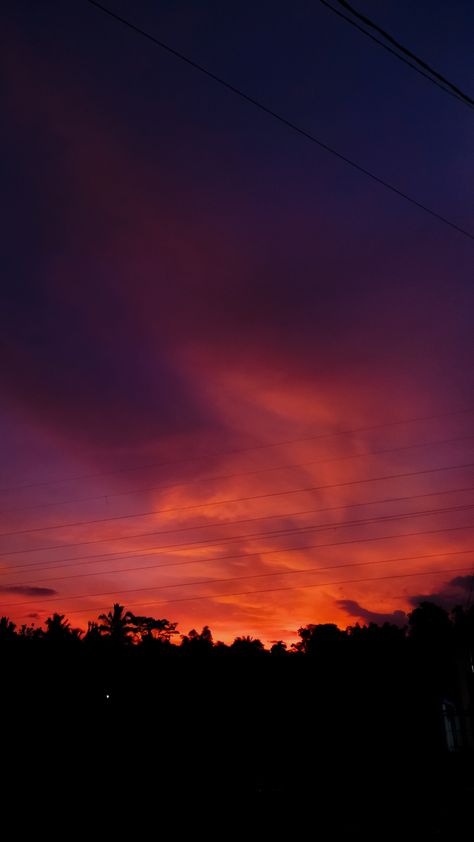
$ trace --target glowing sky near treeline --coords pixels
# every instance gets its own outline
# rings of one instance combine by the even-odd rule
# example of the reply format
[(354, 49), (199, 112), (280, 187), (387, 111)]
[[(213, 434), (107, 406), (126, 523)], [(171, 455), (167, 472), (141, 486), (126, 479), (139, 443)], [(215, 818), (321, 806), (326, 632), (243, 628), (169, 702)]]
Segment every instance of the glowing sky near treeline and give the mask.
[[(3, 11), (8, 45), (2, 56), (4, 81), (1, 366), (0, 610), (18, 623), (39, 623), (56, 610), (81, 629), (116, 600), (135, 611), (178, 621), (181, 633), (209, 623), (216, 639), (230, 640), (239, 633), (292, 641), (299, 626), (311, 622), (400, 621), (422, 595), (435, 595), (445, 606), (465, 601), (474, 557), (474, 412), (456, 412), (473, 408), (472, 243), (398, 199), (83, 4), (49, 2), (37, 7), (21, 0)], [(115, 2), (112, 7), (462, 225), (471, 228), (469, 110), (370, 45), (318, 5)], [(364, 1), (366, 11), (456, 81), (467, 87), (473, 12), (468, 2), (434, 8), (425, 0), (410, 8)]]

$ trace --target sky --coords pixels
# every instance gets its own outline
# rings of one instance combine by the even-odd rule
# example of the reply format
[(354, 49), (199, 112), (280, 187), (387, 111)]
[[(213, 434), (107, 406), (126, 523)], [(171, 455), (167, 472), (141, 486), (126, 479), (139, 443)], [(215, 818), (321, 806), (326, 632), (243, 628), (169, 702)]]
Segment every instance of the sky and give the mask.
[[(0, 341), (0, 615), (39, 626), (55, 610), (82, 629), (117, 600), (135, 612), (178, 621), (181, 633), (209, 624), (216, 639), (228, 641), (241, 634), (291, 642), (305, 623), (403, 622), (421, 598), (436, 598), (446, 607), (467, 601), (474, 558), (473, 243), (81, 0), (35, 4), (16, 0), (2, 6), (2, 215)], [(318, 2), (199, 3), (111, 0), (109, 7), (313, 134), (324, 142), (454, 222), (472, 231), (472, 112), (375, 45)], [(473, 7), (463, 0), (446, 3), (358, 0), (358, 7), (455, 83), (470, 91)]]

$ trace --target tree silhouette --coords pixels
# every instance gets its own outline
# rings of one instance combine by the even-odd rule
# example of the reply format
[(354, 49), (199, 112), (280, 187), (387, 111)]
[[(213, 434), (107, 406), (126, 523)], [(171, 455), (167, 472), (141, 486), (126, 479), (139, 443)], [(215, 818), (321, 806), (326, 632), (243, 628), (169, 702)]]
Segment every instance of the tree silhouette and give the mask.
[(213, 650), (213, 640), (212, 633), (208, 625), (203, 626), (202, 633), (198, 633), (195, 629), (190, 630), (187, 636), (183, 634), (181, 641), (181, 646), (182, 650), (190, 654), (207, 654)]
[(334, 624), (310, 624), (297, 630), (301, 640), (292, 646), (298, 652), (311, 655), (317, 654), (331, 647), (332, 650), (335, 645), (341, 642), (346, 633), (342, 631)]
[(472, 648), (474, 648), (474, 606), (470, 605), (467, 609), (463, 606), (455, 606), (451, 613), (452, 622), (457, 639), (462, 641), (464, 645), (468, 645)]
[[(357, 762), (372, 755), (381, 763), (380, 750), (389, 754), (414, 750), (421, 756), (446, 749), (447, 733), (456, 750), (474, 747), (470, 722), (474, 684), (471, 656), (474, 626), (474, 607), (453, 609), (451, 615), (435, 604), (423, 602), (410, 614), (408, 630), (388, 623), (353, 626), (341, 631), (335, 624), (310, 624), (299, 629), (299, 642), (288, 648), (283, 640), (275, 640), (268, 651), (260, 640), (248, 635), (237, 636), (231, 645), (215, 642), (207, 624), (200, 630), (192, 629), (176, 643), (177, 623), (134, 614), (118, 603), (89, 625), (83, 637), (60, 612), (45, 620), (44, 629), (25, 625), (18, 630), (8, 617), (0, 618), (2, 697), (14, 709), (33, 698), (36, 709), (53, 720), (63, 713), (78, 724), (84, 720), (108, 749), (118, 721), (133, 744), (132, 725), (140, 731), (144, 744), (158, 732), (167, 764), (176, 757), (177, 734), (186, 731), (186, 742), (194, 756), (208, 753), (209, 765), (225, 767), (226, 758), (250, 757), (265, 787), (284, 756), (284, 768), (297, 768), (308, 746), (311, 757), (317, 751), (325, 764), (341, 750)], [(298, 728), (281, 729), (282, 718), (292, 709), (299, 727), (302, 699), (311, 699), (311, 713), (305, 720), (300, 742), (292, 739)], [(189, 716), (189, 697), (193, 690), (193, 716)]]
[(84, 642), (88, 644), (92, 643), (96, 644), (100, 641), (101, 637), (101, 632), (100, 627), (98, 623), (94, 621), (88, 621), (88, 628), (86, 633), (84, 636)]
[(0, 619), (0, 642), (11, 642), (15, 638), (16, 634), (15, 632), (16, 626), (8, 617), (2, 616)]
[(130, 622), (131, 616), (130, 612), (125, 612), (124, 606), (122, 606), (118, 603), (114, 603), (113, 609), (106, 614), (99, 615), (99, 620), (103, 621), (99, 628), (102, 634), (110, 639), (113, 643), (118, 645), (130, 643), (132, 639), (134, 628)]
[(78, 640), (81, 634), (80, 629), (71, 629), (69, 621), (65, 620), (65, 615), (54, 613), (52, 617), (48, 617), (45, 622), (46, 630), (44, 636), (54, 642), (59, 643), (69, 641), (73, 639)]
[(452, 631), (452, 627), (448, 612), (436, 604), (425, 601), (419, 604), (409, 616), (409, 634), (411, 639), (418, 643), (427, 644), (431, 647), (442, 645), (449, 641)]
[(34, 623), (30, 624), (22, 624), (18, 633), (19, 637), (26, 639), (34, 639), (42, 637), (44, 633), (41, 628), (36, 627)]
[(283, 640), (275, 641), (271, 647), (270, 652), (273, 655), (283, 655), (288, 654), (288, 650), (287, 645)]
[(177, 629), (177, 623), (172, 623), (166, 619), (156, 619), (152, 617), (142, 616), (136, 616), (131, 612), (127, 612), (127, 616), (135, 642), (144, 642), (148, 643), (158, 640), (165, 642), (169, 642), (172, 635), (178, 634)]
[(253, 638), (252, 636), (247, 635), (236, 637), (231, 645), (230, 650), (235, 654), (246, 656), (249, 655), (258, 655), (265, 652), (264, 644), (258, 639)]

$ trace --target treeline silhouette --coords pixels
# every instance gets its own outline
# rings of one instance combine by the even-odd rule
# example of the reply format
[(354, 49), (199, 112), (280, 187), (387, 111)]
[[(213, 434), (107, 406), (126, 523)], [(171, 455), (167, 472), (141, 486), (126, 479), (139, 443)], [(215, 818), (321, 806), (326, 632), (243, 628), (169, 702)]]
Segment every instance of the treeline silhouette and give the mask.
[[(80, 775), (107, 758), (108, 786), (129, 800), (153, 791), (158, 799), (170, 791), (231, 794), (238, 799), (284, 796), (306, 804), (315, 799), (321, 816), (328, 816), (344, 798), (346, 830), (353, 831), (398, 804), (391, 821), (400, 830), (410, 811), (417, 817), (427, 836), (444, 821), (454, 827), (466, 819), (473, 749), (472, 712), (473, 687), (474, 607), (458, 607), (449, 612), (434, 603), (422, 602), (408, 616), (406, 626), (354, 624), (343, 631), (333, 624), (308, 624), (298, 630), (298, 642), (288, 647), (281, 639), (268, 648), (251, 636), (238, 636), (230, 645), (214, 640), (209, 626), (180, 635), (176, 622), (133, 614), (117, 603), (82, 632), (72, 626), (64, 615), (55, 612), (41, 628), (28, 624), (18, 628), (6, 616), (0, 619), (0, 666), (2, 678), (2, 721), (14, 729), (23, 748), (9, 755), (18, 775), (36, 757), (60, 787), (57, 765), (60, 759)], [(101, 787), (97, 781), (96, 798), (101, 799)]]
[(309, 624), (298, 629), (299, 641), (289, 648), (283, 640), (275, 641), (269, 649), (258, 639), (249, 635), (237, 636), (231, 645), (214, 640), (210, 627), (206, 624), (200, 633), (193, 628), (188, 634), (181, 634), (178, 629), (178, 622), (137, 615), (115, 602), (111, 610), (98, 616), (98, 621), (89, 621), (87, 631), (72, 627), (65, 615), (55, 612), (44, 621), (45, 629), (29, 623), (18, 626), (6, 616), (0, 617), (0, 645), (4, 655), (13, 646), (18, 654), (22, 647), (35, 645), (39, 640), (52, 647), (76, 645), (81, 642), (90, 652), (95, 647), (101, 647), (111, 653), (118, 647), (130, 646), (146, 648), (155, 655), (195, 655), (232, 653), (242, 655), (282, 655), (295, 654), (322, 655), (329, 644), (332, 658), (337, 654), (336, 641), (341, 646), (363, 645), (367, 647), (385, 646), (389, 652), (395, 641), (407, 650), (423, 644), (425, 656), (429, 651), (441, 648), (445, 653), (460, 646), (472, 648), (474, 641), (474, 605), (467, 607), (458, 604), (449, 612), (433, 602), (423, 601), (407, 616), (406, 625), (372, 622), (362, 626), (358, 623), (342, 630), (335, 624)]

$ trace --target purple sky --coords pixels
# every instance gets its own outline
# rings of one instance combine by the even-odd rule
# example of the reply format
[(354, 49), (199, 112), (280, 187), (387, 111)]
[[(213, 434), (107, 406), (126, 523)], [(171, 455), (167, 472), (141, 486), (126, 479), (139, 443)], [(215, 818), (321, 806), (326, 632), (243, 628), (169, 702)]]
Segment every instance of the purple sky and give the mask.
[[(15, 1), (3, 9), (2, 258), (0, 452), (2, 470), (1, 531), (22, 533), (2, 539), (4, 587), (52, 587), (60, 602), (18, 605), (10, 590), (0, 610), (21, 622), (30, 613), (72, 610), (81, 625), (112, 601), (177, 599), (181, 591), (158, 593), (160, 585), (275, 571), (276, 578), (228, 583), (227, 592), (298, 585), (302, 578), (277, 576), (288, 569), (413, 554), (469, 547), (469, 533), (394, 542), (371, 548), (300, 552), (269, 561), (262, 553), (296, 543), (269, 538), (237, 542), (242, 559), (205, 563), (231, 553), (224, 537), (255, 531), (230, 522), (265, 515), (283, 515), (260, 529), (295, 527), (291, 512), (474, 486), (472, 468), (425, 477), (332, 491), (209, 507), (191, 520), (184, 506), (474, 461), (472, 415), (452, 416), (326, 440), (234, 453), (228, 451), (472, 408), (473, 243), (390, 193), (84, 3)], [(461, 226), (472, 230), (472, 113), (353, 30), (319, 3), (172, 3), (110, 0), (110, 7)], [(213, 585), (210, 598), (165, 607), (181, 627), (210, 623), (222, 636), (250, 632), (269, 639), (291, 634), (302, 622), (347, 622), (348, 605), (359, 606), (361, 618), (409, 609), (412, 594), (440, 591), (456, 574), (386, 582), (221, 598), (223, 586)], [(150, 517), (31, 533), (26, 530), (177, 507), (179, 514), (151, 516), (156, 530), (176, 528), (167, 544), (203, 536), (216, 549), (183, 550), (179, 559), (197, 558), (195, 568), (105, 575), (54, 583), (30, 567), (85, 554), (84, 546), (61, 550), (61, 546), (104, 538), (103, 551), (118, 552), (117, 537), (150, 529)], [(470, 90), (472, 3), (378, 3), (361, 0), (358, 7), (461, 87)], [(400, 533), (472, 523), (467, 512), (395, 525)], [(370, 451), (459, 437), (464, 441), (369, 458)], [(251, 470), (325, 459), (340, 462), (244, 477)], [(465, 496), (411, 502), (412, 511), (472, 502)], [(470, 564), (471, 556), (420, 563), (420, 572)], [(337, 523), (370, 516), (375, 510), (341, 510), (330, 515)], [(374, 536), (374, 528), (347, 529), (323, 541)], [(367, 575), (356, 567), (342, 572), (347, 579)], [(135, 552), (153, 545), (147, 540), (133, 543)], [(160, 564), (168, 559), (161, 549), (152, 556)], [(122, 593), (140, 587), (151, 589), (141, 595)], [(195, 485), (161, 487), (193, 479)], [(191, 586), (185, 595), (203, 595)]]

